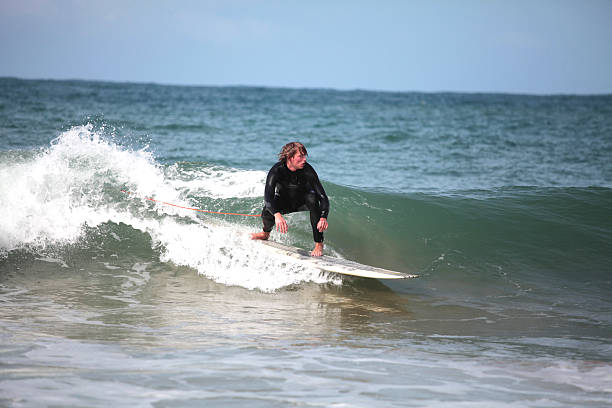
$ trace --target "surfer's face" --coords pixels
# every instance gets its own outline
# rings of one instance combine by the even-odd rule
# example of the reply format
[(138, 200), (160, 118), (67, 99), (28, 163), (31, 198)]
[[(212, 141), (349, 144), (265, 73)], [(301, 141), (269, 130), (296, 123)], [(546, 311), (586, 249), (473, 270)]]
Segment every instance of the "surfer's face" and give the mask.
[(305, 165), (307, 156), (298, 151), (295, 155), (287, 159), (287, 166), (290, 170), (294, 171), (298, 169), (302, 169)]

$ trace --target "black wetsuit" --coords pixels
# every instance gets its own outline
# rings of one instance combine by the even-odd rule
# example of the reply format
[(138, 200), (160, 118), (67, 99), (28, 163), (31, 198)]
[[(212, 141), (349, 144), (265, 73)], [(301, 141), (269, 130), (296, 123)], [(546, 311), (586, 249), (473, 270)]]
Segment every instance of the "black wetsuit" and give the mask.
[(328, 217), (329, 209), (329, 200), (320, 182), (317, 174), (310, 164), (306, 163), (303, 168), (293, 171), (288, 169), (285, 162), (277, 162), (270, 170), (267, 176), (264, 197), (265, 205), (262, 212), (263, 230), (267, 232), (271, 231), (275, 223), (274, 213), (279, 212), (283, 214), (300, 211), (310, 211), (310, 219), (315, 242), (323, 242), (323, 233), (318, 231), (317, 226), (319, 219)]

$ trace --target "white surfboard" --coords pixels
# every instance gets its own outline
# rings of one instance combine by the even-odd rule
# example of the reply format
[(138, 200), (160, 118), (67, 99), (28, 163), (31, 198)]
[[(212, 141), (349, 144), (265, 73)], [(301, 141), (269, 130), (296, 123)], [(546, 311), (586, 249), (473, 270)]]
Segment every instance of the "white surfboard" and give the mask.
[(338, 258), (324, 255), (320, 257), (312, 257), (308, 251), (294, 247), (271, 241), (260, 241), (263, 245), (277, 253), (298, 260), (303, 263), (308, 265), (325, 271), (348, 275), (370, 278), (383, 279), (405, 279), (418, 277), (418, 275), (408, 274), (362, 264), (348, 260)]

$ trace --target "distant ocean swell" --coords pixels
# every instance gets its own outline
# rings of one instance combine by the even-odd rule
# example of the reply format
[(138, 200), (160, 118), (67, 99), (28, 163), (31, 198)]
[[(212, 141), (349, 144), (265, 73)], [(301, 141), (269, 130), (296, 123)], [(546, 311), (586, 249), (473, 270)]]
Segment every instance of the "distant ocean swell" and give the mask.
[[(36, 151), (6, 151), (0, 153), (0, 207), (11, 215), (0, 220), (0, 249), (4, 258), (16, 250), (42, 254), (80, 243), (86, 247), (91, 237), (104, 232), (103, 240), (121, 241), (135, 230), (143, 231), (141, 246), (149, 245), (163, 261), (188, 266), (218, 282), (271, 292), (304, 281), (341, 283), (338, 278), (264, 254), (247, 238), (248, 232), (260, 229), (259, 220), (242, 217), (208, 215), (153, 203), (143, 198), (150, 197), (184, 206), (213, 210), (258, 214), (261, 210), (265, 172), (240, 170), (206, 163), (180, 162), (163, 166), (146, 150), (134, 150), (120, 146), (100, 135), (89, 125), (75, 127), (61, 134), (49, 147)], [(576, 291), (587, 290), (584, 282), (590, 282), (602, 298), (610, 285), (612, 242), (612, 219), (608, 216), (612, 203), (612, 189), (595, 187), (583, 188), (552, 188), (512, 186), (490, 190), (452, 191), (438, 194), (406, 193), (360, 189), (328, 183), (323, 180), (332, 204), (327, 242), (329, 251), (360, 262), (421, 274), (424, 279), (460, 283), (462, 287), (483, 285), (501, 293), (526, 284), (554, 288), (573, 284)], [(305, 215), (295, 214), (290, 220), (293, 230), (286, 236), (274, 235), (274, 239), (309, 248), (311, 239)], [(126, 256), (139, 249), (121, 248)], [(121, 193), (124, 188), (133, 194)]]

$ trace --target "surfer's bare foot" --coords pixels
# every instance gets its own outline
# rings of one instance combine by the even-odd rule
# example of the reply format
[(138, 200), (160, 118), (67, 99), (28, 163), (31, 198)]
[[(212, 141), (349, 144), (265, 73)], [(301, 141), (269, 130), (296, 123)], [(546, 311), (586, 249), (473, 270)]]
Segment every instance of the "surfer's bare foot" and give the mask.
[(315, 242), (315, 246), (312, 252), (311, 251), (311, 256), (322, 256), (324, 246), (322, 242), (321, 243), (317, 242), (316, 244)]
[(252, 233), (250, 234), (250, 238), (253, 240), (268, 240), (269, 236), (270, 236), (270, 232), (261, 231), (263, 232), (256, 233)]

